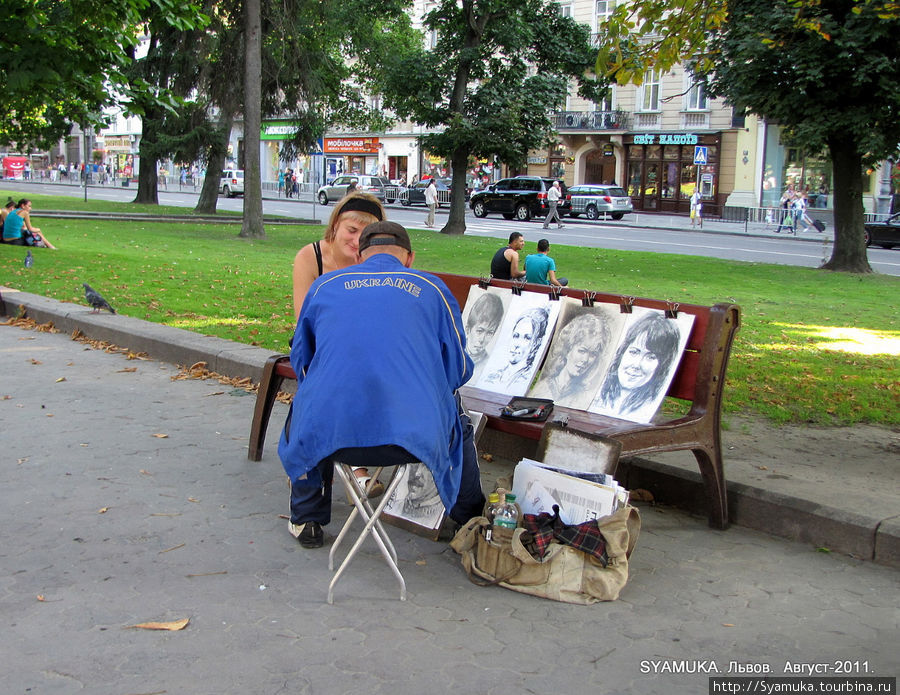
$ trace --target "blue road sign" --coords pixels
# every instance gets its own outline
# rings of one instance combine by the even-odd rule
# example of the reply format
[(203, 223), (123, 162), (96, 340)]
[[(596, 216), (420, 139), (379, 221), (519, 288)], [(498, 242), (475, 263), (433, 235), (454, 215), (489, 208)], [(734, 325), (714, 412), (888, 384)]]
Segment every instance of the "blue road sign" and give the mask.
[(707, 152), (708, 148), (705, 146), (695, 146), (694, 163), (696, 165), (703, 165), (707, 164)]

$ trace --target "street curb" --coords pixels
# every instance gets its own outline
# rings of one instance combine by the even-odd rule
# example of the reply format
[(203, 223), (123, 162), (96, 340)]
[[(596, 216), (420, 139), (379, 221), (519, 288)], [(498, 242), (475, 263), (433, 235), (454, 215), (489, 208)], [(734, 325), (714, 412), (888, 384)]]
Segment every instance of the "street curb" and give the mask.
[[(229, 377), (249, 377), (258, 384), (265, 362), (273, 351), (122, 315), (92, 314), (88, 307), (56, 300), (0, 286), (0, 314), (15, 316), (21, 313), (39, 323), (50, 323), (61, 332), (72, 333), (76, 328), (88, 338), (109, 342), (135, 353), (142, 352), (155, 359), (184, 366), (204, 361), (210, 370)], [(880, 519), (736, 482), (728, 482), (729, 519), (731, 523), (881, 564), (900, 568), (900, 516)], [(621, 463), (617, 472), (618, 480), (629, 489), (644, 488), (652, 493), (655, 501), (705, 515), (708, 500), (699, 473), (635, 456)], [(514, 462), (524, 457), (534, 458), (537, 443), (488, 429), (480, 440), (480, 449)]]

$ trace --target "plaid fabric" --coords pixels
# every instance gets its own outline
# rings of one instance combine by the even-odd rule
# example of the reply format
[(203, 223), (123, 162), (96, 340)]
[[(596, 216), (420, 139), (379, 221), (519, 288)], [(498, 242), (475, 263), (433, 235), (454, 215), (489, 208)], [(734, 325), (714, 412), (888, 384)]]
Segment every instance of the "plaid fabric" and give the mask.
[(554, 541), (571, 546), (595, 557), (606, 567), (608, 563), (608, 556), (605, 549), (605, 541), (596, 522), (586, 522), (576, 525), (566, 525), (558, 518), (559, 506), (553, 505), (554, 514), (542, 513), (538, 515), (528, 514), (523, 515), (522, 525), (528, 533), (522, 535), (523, 544), (534, 557), (542, 560), (549, 546)]

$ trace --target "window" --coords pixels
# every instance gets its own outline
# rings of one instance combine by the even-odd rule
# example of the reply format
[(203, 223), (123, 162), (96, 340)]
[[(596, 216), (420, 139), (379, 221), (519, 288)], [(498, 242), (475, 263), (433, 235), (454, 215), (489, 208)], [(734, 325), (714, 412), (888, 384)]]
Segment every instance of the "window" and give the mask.
[(573, 12), (571, 3), (562, 3), (562, 1), (559, 5), (559, 12), (561, 16), (566, 17), (573, 18)]
[(685, 95), (685, 110), (695, 111), (708, 109), (708, 103), (706, 94), (702, 84), (695, 77), (691, 71), (686, 71), (685, 75), (687, 89)]
[(595, 7), (595, 15), (598, 25), (614, 11), (616, 3), (616, 0), (596, 0)]
[(641, 111), (659, 111), (659, 106), (660, 76), (658, 71), (647, 71), (644, 76), (644, 81), (640, 88), (641, 92), (639, 102)]

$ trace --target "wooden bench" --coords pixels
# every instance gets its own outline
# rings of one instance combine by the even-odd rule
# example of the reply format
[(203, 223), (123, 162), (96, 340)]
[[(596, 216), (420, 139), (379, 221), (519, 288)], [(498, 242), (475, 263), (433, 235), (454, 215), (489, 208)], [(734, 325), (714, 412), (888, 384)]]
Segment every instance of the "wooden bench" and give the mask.
[[(557, 406), (552, 416), (553, 420), (567, 419), (567, 427), (578, 431), (609, 436), (621, 442), (623, 458), (666, 451), (690, 450), (697, 460), (709, 502), (709, 525), (723, 530), (729, 524), (720, 430), (720, 421), (724, 383), (731, 347), (740, 322), (740, 308), (731, 303), (718, 303), (712, 306), (680, 304), (676, 310), (695, 315), (695, 320), (684, 354), (666, 396), (690, 403), (685, 415), (648, 424), (642, 424)], [(266, 430), (274, 401), (285, 379), (297, 379), (287, 355), (273, 355), (265, 366), (259, 388), (251, 430), (248, 457), (256, 462), (261, 459)], [(544, 424), (505, 420), (500, 417), (500, 410), (509, 400), (508, 396), (466, 386), (460, 390), (465, 406), (471, 411), (485, 413), (487, 428), (532, 440), (540, 440)], [(433, 273), (444, 281), (462, 308), (467, 300), (470, 287), (479, 282), (475, 277), (440, 273)], [(623, 296), (565, 288), (561, 294), (581, 300), (587, 294), (597, 302), (623, 304), (627, 302)], [(628, 298), (628, 304), (665, 310), (674, 308), (670, 302), (641, 298)], [(549, 286), (525, 285), (526, 290), (549, 294), (552, 290)], [(491, 286), (511, 287), (516, 283), (491, 279)]]

